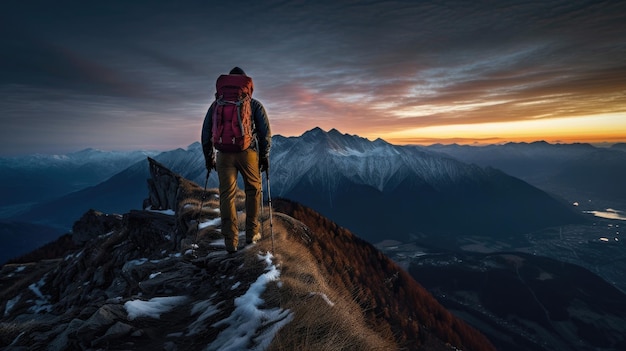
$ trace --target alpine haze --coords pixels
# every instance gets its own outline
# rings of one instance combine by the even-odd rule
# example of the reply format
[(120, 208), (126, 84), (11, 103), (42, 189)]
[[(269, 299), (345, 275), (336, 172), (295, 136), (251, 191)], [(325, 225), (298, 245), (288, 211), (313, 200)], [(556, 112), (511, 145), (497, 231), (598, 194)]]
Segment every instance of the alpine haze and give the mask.
[[(420, 233), (434, 233), (454, 235), (473, 234), (492, 236), (509, 236), (548, 226), (579, 222), (583, 219), (562, 202), (521, 180), (508, 175), (497, 169), (468, 164), (419, 146), (395, 146), (380, 139), (372, 141), (353, 135), (343, 134), (334, 129), (326, 132), (317, 127), (298, 137), (273, 136), (270, 175), (273, 195), (295, 200), (316, 210), (367, 240), (373, 242), (391, 238), (405, 240)], [(148, 175), (146, 161), (142, 160), (99, 184), (38, 205), (12, 218), (21, 221), (34, 221), (52, 226), (70, 228), (73, 222), (89, 207), (109, 213), (124, 213), (139, 206), (144, 197)], [(178, 149), (158, 154), (154, 158), (189, 179), (203, 185), (206, 173), (199, 143), (194, 143), (185, 150)], [(211, 173), (208, 186), (217, 187), (217, 176)], [(371, 212), (371, 216), (361, 215)]]

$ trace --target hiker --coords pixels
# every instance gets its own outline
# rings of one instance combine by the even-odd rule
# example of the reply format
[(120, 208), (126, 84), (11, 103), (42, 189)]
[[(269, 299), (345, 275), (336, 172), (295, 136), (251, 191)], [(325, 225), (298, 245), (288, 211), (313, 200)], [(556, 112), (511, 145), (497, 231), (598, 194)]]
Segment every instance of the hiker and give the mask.
[(253, 90), (252, 80), (240, 67), (234, 67), (228, 74), (219, 76), (216, 83), (216, 99), (209, 108), (204, 120), (201, 138), (207, 171), (216, 170), (219, 178), (220, 212), (222, 223), (222, 233), (225, 238), (226, 250), (230, 253), (236, 252), (238, 247), (238, 224), (235, 203), (238, 172), (242, 175), (245, 193), (246, 225), (245, 232), (247, 245), (253, 243), (261, 239), (259, 219), (259, 211), (261, 200), (262, 172), (269, 172), (269, 154), (271, 143), (271, 134), (269, 122), (265, 109), (259, 101), (251, 97)]

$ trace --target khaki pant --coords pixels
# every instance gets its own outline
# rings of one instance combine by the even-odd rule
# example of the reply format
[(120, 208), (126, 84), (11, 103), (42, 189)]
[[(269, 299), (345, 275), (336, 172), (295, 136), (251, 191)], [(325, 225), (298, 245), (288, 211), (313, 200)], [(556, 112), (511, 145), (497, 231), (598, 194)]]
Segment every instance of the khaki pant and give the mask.
[(258, 240), (259, 226), (258, 220), (261, 197), (261, 174), (259, 168), (259, 161), (258, 154), (255, 150), (249, 149), (244, 151), (232, 153), (217, 152), (216, 167), (219, 179), (220, 203), (220, 208), (222, 224), (222, 233), (225, 238), (225, 246), (228, 251), (236, 251), (238, 244), (238, 227), (237, 214), (235, 204), (235, 197), (237, 189), (237, 179), (238, 171), (242, 176), (246, 198), (245, 202), (246, 218), (246, 241)]

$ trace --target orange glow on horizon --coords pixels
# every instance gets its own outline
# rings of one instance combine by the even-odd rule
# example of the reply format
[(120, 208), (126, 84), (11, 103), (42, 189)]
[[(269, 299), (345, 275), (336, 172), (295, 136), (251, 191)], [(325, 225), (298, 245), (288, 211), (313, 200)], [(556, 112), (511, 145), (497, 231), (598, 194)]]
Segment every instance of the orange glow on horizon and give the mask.
[(381, 138), (393, 144), (412, 144), (429, 145), (437, 143), (448, 144), (454, 143), (463, 144), (496, 144), (510, 142), (530, 142), (543, 140), (552, 143), (611, 143), (626, 142), (626, 113), (610, 114), (580, 117), (545, 119), (490, 123), (466, 124), (431, 126), (379, 134), (369, 133), (362, 135), (371, 139)]
[(598, 136), (580, 137), (579, 136), (559, 137), (516, 138), (495, 137), (491, 138), (476, 139), (468, 138), (413, 138), (383, 139), (392, 144), (397, 145), (419, 145), (426, 146), (436, 144), (449, 144), (472, 145), (482, 145), (503, 144), (511, 142), (516, 143), (530, 143), (538, 141), (544, 141), (553, 144), (572, 144), (576, 143), (601, 144), (605, 144), (626, 143), (626, 136), (619, 136), (614, 138), (601, 135)]

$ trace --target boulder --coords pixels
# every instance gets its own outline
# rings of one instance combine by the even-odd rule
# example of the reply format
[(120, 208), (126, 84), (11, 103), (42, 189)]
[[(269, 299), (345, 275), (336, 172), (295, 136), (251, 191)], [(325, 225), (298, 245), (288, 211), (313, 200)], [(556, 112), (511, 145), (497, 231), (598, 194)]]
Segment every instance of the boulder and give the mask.
[(105, 214), (90, 208), (79, 220), (74, 223), (72, 230), (72, 240), (77, 244), (81, 245), (90, 240), (96, 237), (113, 231), (120, 228), (122, 224), (122, 216), (115, 214)]

